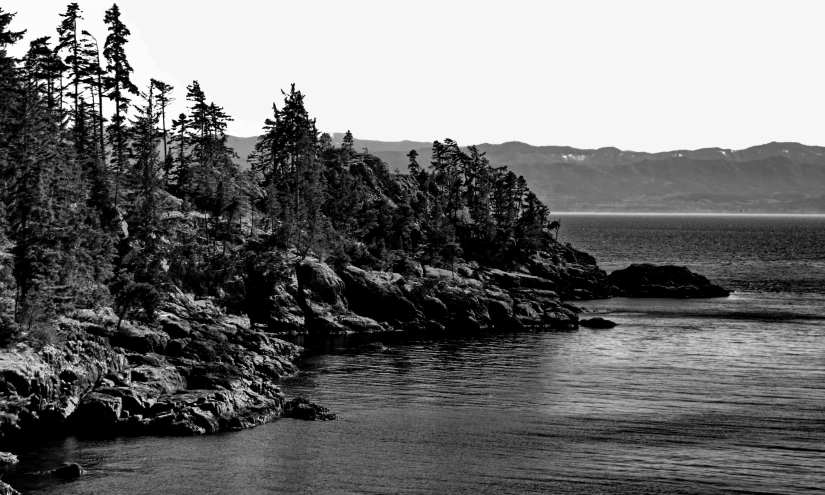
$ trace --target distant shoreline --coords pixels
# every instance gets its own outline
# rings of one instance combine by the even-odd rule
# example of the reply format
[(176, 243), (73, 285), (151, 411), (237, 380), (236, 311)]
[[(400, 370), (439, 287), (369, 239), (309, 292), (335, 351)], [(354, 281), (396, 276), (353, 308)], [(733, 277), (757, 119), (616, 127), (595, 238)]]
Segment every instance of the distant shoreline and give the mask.
[(749, 213), (739, 212), (741, 213), (725, 212), (721, 213), (717, 212), (712, 213), (702, 212), (611, 212), (589, 211), (573, 212), (575, 211), (556, 211), (549, 213), (551, 217), (555, 215), (572, 215), (595, 216), (721, 216), (752, 217), (825, 217), (825, 213)]

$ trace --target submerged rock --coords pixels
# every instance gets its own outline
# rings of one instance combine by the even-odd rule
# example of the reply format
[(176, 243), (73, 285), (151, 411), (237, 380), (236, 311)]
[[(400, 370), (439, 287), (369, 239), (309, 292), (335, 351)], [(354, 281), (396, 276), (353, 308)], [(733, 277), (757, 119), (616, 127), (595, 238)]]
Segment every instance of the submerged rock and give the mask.
[(579, 325), (589, 328), (600, 329), (607, 329), (615, 327), (617, 325), (615, 322), (599, 317), (593, 317), (595, 318), (583, 319), (579, 321)]
[(614, 271), (608, 277), (610, 282), (631, 297), (672, 298), (697, 298), (726, 297), (730, 295), (729, 291), (710, 282), (706, 277), (692, 272), (685, 267), (671, 265), (633, 264), (627, 268)]
[(72, 480), (80, 478), (85, 472), (81, 465), (76, 463), (63, 463), (61, 466), (51, 471), (51, 474), (58, 478), (66, 480)]
[(389, 348), (380, 342), (373, 342), (362, 345), (358, 349), (361, 351), (365, 351), (369, 352), (376, 351), (385, 351), (389, 349)]
[(307, 399), (302, 397), (296, 397), (286, 402), (284, 408), (283, 417), (306, 420), (320, 420), (322, 421), (333, 420), (338, 417), (334, 414), (329, 412), (327, 408), (311, 402)]

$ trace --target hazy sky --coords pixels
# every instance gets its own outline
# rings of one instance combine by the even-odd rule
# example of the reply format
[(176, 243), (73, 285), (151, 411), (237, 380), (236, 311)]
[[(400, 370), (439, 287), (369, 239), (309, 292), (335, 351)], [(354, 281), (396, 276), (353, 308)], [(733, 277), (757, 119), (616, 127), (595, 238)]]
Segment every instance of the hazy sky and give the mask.
[[(519, 140), (536, 145), (567, 145), (585, 148), (609, 146), (646, 151), (707, 147), (741, 148), (771, 141), (793, 141), (825, 145), (825, 1), (777, 1), (457, 1), (245, 1), (122, 0), (117, 3), (132, 34), (126, 51), (135, 70), (133, 81), (142, 88), (152, 76), (175, 85), (179, 105), (184, 104), (185, 86), (196, 78), (208, 96), (236, 119), (228, 131), (238, 136), (256, 136), (274, 101), (282, 102), (280, 91), (295, 81), (320, 129), (329, 132), (351, 130), (357, 138), (429, 141), (451, 137), (462, 144)], [(68, 1), (36, 0), (2, 0), (4, 10), (19, 13), (11, 27), (29, 29), (25, 43), (38, 36), (53, 35)], [(107, 34), (102, 19), (113, 1), (79, 0), (85, 19), (83, 26), (103, 42)]]

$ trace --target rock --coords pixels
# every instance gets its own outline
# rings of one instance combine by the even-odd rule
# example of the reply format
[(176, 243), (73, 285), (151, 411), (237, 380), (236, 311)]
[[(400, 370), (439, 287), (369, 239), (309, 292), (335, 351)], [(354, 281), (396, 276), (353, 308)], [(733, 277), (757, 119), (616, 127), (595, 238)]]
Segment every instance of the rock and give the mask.
[(493, 323), (497, 327), (505, 327), (510, 324), (513, 316), (513, 309), (510, 304), (504, 301), (493, 299), (488, 299), (488, 312)]
[(80, 478), (85, 472), (81, 465), (76, 463), (63, 463), (61, 466), (51, 471), (51, 472), (55, 477), (66, 480), (74, 480)]
[(218, 420), (211, 411), (204, 411), (197, 407), (192, 407), (189, 412), (195, 424), (199, 427), (203, 428), (204, 431), (208, 433), (219, 431), (219, 422)]
[(19, 461), (16, 455), (6, 452), (0, 452), (0, 466), (5, 466), (14, 465), (18, 463)]
[(131, 369), (131, 377), (133, 382), (145, 384), (145, 386), (155, 390), (160, 394), (169, 394), (182, 389), (186, 389), (186, 382), (175, 367), (167, 363), (163, 363), (158, 366), (140, 365)]
[(634, 264), (626, 268), (612, 272), (608, 277), (610, 282), (620, 289), (624, 291), (631, 297), (657, 297), (690, 298), (727, 297), (731, 293), (723, 288), (710, 282), (706, 277), (692, 272), (685, 267), (666, 265), (660, 266), (649, 264)]
[(125, 321), (123, 321), (120, 329), (109, 338), (113, 346), (118, 346), (137, 353), (150, 353), (152, 352), (163, 353), (170, 339), (168, 335), (164, 332), (157, 332), (144, 327), (137, 326)]
[(283, 417), (306, 420), (321, 420), (323, 421), (336, 419), (336, 415), (329, 412), (327, 408), (311, 403), (308, 399), (301, 397), (297, 397), (287, 401), (284, 405)]
[(588, 254), (576, 250), (570, 246), (554, 245), (555, 252), (549, 253), (540, 251), (534, 254), (529, 260), (526, 267), (532, 275), (554, 282), (554, 287), (547, 287), (557, 292), (563, 299), (572, 300), (606, 298), (618, 293), (607, 278), (607, 274), (597, 266), (593, 257)]
[(539, 309), (535, 303), (529, 302), (523, 302), (515, 305), (514, 309), (514, 313), (520, 320), (524, 320), (535, 321), (537, 324), (541, 322), (540, 316)]
[(355, 315), (344, 315), (336, 317), (336, 322), (343, 327), (351, 331), (362, 333), (377, 332), (384, 331), (384, 328), (377, 322), (371, 318)]
[(405, 323), (419, 320), (422, 314), (409, 299), (398, 284), (403, 280), (399, 274), (382, 272), (369, 272), (350, 265), (343, 270), (340, 275), (345, 284), (345, 294), (350, 310), (358, 315), (370, 318), (378, 322), (396, 320)]
[(344, 283), (331, 267), (316, 260), (310, 259), (305, 259), (296, 266), (296, 274), (299, 290), (306, 299), (313, 302), (326, 304), (341, 309), (346, 309), (346, 301), (343, 296), (344, 288)]
[(393, 264), (393, 272), (398, 273), (405, 277), (412, 278), (420, 278), (424, 276), (423, 266), (418, 262), (410, 258), (405, 257), (398, 260)]
[(244, 387), (243, 374), (237, 366), (228, 363), (214, 362), (205, 362), (193, 366), (187, 380), (189, 389), (230, 390), (237, 390)]
[(364, 351), (370, 352), (381, 351), (385, 351), (390, 349), (380, 342), (370, 342), (372, 343), (365, 344), (359, 347), (359, 350)]
[(158, 316), (158, 321), (161, 325), (162, 330), (168, 334), (171, 339), (180, 339), (188, 337), (192, 330), (190, 323), (175, 315), (170, 313), (163, 313)]
[(590, 328), (599, 329), (607, 329), (615, 327), (617, 325), (615, 322), (599, 317), (594, 317), (592, 318), (579, 320), (579, 325)]
[(192, 340), (188, 338), (184, 338), (182, 339), (175, 339), (170, 341), (167, 346), (165, 352), (167, 356), (176, 357), (181, 356), (183, 352), (186, 347)]
[(9, 485), (2, 481), (0, 481), (0, 495), (20, 495), (20, 493)]
[(99, 392), (91, 392), (84, 397), (77, 409), (72, 416), (72, 419), (78, 426), (82, 430), (89, 433), (108, 433), (107, 428), (116, 423), (121, 416), (122, 406), (122, 398)]
[(529, 289), (539, 289), (551, 291), (555, 290), (557, 283), (551, 280), (532, 275), (513, 272), (507, 272), (496, 269), (485, 271), (485, 276), (489, 278), (494, 284), (504, 289), (522, 288)]
[(463, 277), (459, 274), (455, 272), (448, 270), (434, 267), (430, 266), (423, 266), (423, 273), (424, 277), (440, 280), (463, 281)]

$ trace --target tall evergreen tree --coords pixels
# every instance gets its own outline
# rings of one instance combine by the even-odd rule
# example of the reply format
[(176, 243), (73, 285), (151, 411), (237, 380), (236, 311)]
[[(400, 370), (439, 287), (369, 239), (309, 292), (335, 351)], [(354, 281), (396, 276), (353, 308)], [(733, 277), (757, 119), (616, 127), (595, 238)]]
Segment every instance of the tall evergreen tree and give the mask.
[[(80, 86), (85, 74), (84, 64), (83, 49), (78, 28), (78, 21), (82, 19), (81, 11), (77, 3), (70, 3), (65, 13), (60, 15), (63, 19), (57, 29), (59, 37), (55, 50), (58, 54), (65, 51), (66, 55), (63, 60), (67, 67), (69, 74), (69, 82), (73, 89), (73, 107), (71, 113), (75, 130), (83, 127), (78, 125), (81, 120), (80, 111)], [(81, 142), (83, 138), (76, 138), (76, 141)]]
[(273, 104), (273, 118), (266, 119), (263, 134), (259, 138), (251, 159), (255, 170), (261, 174), (267, 195), (264, 207), (272, 225), (280, 225), (281, 234), (287, 239), (287, 243), (300, 244), (305, 255), (322, 236), (326, 219), (321, 212), (325, 190), (321, 171), (322, 163), (318, 158), (318, 134), (314, 120), (309, 117), (304, 105), (304, 97), (292, 84), (289, 94), (284, 93), (284, 105), (280, 110)]
[(111, 123), (108, 130), (109, 143), (112, 149), (112, 161), (111, 165), (114, 171), (114, 195), (115, 207), (119, 205), (122, 176), (128, 164), (128, 147), (127, 114), (130, 107), (130, 101), (129, 94), (137, 95), (138, 91), (136, 86), (132, 83), (130, 75), (133, 70), (126, 56), (125, 48), (130, 32), (120, 19), (120, 10), (115, 3), (110, 9), (106, 11), (104, 21), (108, 26), (109, 33), (105, 41), (103, 53), (107, 63), (107, 74), (104, 80), (107, 97), (115, 104), (115, 112), (111, 119)]
[(170, 103), (175, 100), (170, 96), (174, 88), (170, 85), (160, 80), (151, 79), (151, 84), (157, 92), (157, 104), (159, 109), (162, 134), (164, 174), (164, 182), (167, 187), (173, 163), (172, 157), (168, 148), (168, 138), (166, 120), (166, 111)]
[(121, 250), (123, 254), (117, 276), (112, 286), (120, 320), (138, 310), (141, 317), (153, 321), (157, 305), (162, 299), (163, 290), (169, 282), (164, 263), (169, 257), (167, 243), (163, 240), (170, 235), (165, 225), (169, 221), (164, 213), (171, 209), (162, 186), (162, 164), (159, 158), (158, 146), (161, 135), (158, 128), (159, 117), (156, 112), (155, 87), (151, 82), (146, 91), (140, 94), (144, 104), (137, 107), (137, 116), (132, 122), (131, 132), (132, 164), (126, 174), (124, 185), (124, 200), (125, 218), (129, 231)]
[[(103, 105), (103, 99), (105, 90), (104, 81), (105, 72), (101, 64), (100, 51), (96, 38), (87, 31), (83, 29), (82, 54), (84, 61), (85, 72), (86, 78), (85, 83), (90, 87), (92, 95), (92, 114), (94, 117), (95, 132), (97, 140), (97, 156), (100, 165), (105, 171), (106, 165), (106, 154), (104, 124), (106, 120), (104, 116)], [(93, 108), (97, 99), (97, 109)]]

